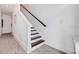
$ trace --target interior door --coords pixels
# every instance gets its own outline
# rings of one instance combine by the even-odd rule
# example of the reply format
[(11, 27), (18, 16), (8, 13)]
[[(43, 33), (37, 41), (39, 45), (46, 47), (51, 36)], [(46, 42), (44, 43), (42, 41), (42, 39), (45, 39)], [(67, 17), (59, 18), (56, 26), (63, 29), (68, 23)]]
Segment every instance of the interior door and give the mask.
[(10, 33), (11, 31), (11, 16), (3, 14), (3, 24), (2, 33)]

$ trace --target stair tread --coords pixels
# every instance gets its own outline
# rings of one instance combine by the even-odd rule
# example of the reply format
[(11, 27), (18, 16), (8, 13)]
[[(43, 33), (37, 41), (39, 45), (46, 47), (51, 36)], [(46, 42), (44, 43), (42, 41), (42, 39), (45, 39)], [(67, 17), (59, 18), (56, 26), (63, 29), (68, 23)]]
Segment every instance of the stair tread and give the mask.
[(33, 31), (38, 31), (36, 30), (30, 30)]
[(31, 35), (35, 35), (40, 33), (31, 33)]
[(31, 27), (32, 29), (36, 27)]
[(32, 46), (33, 47), (39, 44), (40, 44), (46, 40), (40, 40), (35, 42), (34, 42), (31, 44)]
[(36, 39), (41, 38), (41, 36), (34, 36), (36, 37), (32, 37), (31, 40), (35, 40)]

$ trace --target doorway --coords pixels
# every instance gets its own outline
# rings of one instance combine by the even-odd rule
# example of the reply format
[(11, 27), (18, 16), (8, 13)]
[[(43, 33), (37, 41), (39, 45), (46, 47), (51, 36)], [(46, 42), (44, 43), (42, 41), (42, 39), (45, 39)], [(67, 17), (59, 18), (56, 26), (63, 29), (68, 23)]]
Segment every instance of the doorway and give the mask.
[(11, 27), (12, 29), (11, 24), (11, 16), (4, 14), (2, 15), (1, 26), (1, 32), (2, 34), (11, 33)]

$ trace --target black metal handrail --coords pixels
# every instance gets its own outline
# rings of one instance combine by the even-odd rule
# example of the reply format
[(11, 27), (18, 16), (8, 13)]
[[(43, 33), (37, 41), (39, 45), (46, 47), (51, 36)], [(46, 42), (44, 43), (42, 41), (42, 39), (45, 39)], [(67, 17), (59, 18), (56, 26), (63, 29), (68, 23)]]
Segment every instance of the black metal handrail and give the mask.
[(21, 4), (22, 7), (29, 13), (37, 20), (45, 27), (47, 26), (41, 21), (33, 14)]

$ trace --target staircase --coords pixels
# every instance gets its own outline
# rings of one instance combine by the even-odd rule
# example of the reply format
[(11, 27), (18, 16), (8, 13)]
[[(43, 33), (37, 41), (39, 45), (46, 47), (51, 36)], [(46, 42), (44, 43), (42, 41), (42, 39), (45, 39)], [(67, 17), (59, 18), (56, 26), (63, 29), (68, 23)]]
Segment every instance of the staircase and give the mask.
[(31, 50), (34, 50), (39, 47), (45, 43), (45, 41), (46, 40), (42, 39), (42, 37), (38, 32), (35, 27), (31, 27)]
[[(28, 41), (28, 48), (27, 48), (27, 53), (29, 53), (43, 45), (43, 44), (45, 44), (45, 40), (44, 39), (42, 39), (42, 37), (38, 31), (37, 30), (32, 23), (32, 25), (30, 21), (28, 21), (29, 18), (27, 19), (28, 13), (31, 17), (33, 17), (34, 19), (37, 20), (39, 23), (42, 24), (42, 26), (46, 27), (47, 26), (29, 11), (25, 7), (23, 7), (23, 5), (20, 5), (20, 8), (21, 10), (20, 10), (24, 18), (26, 18), (25, 21), (26, 21), (26, 23), (30, 23), (32, 26), (27, 27), (30, 28), (28, 29), (28, 40), (27, 41)], [(26, 21), (27, 20), (27, 21)], [(28, 21), (28, 22), (27, 21)], [(37, 25), (37, 24), (36, 24)]]

